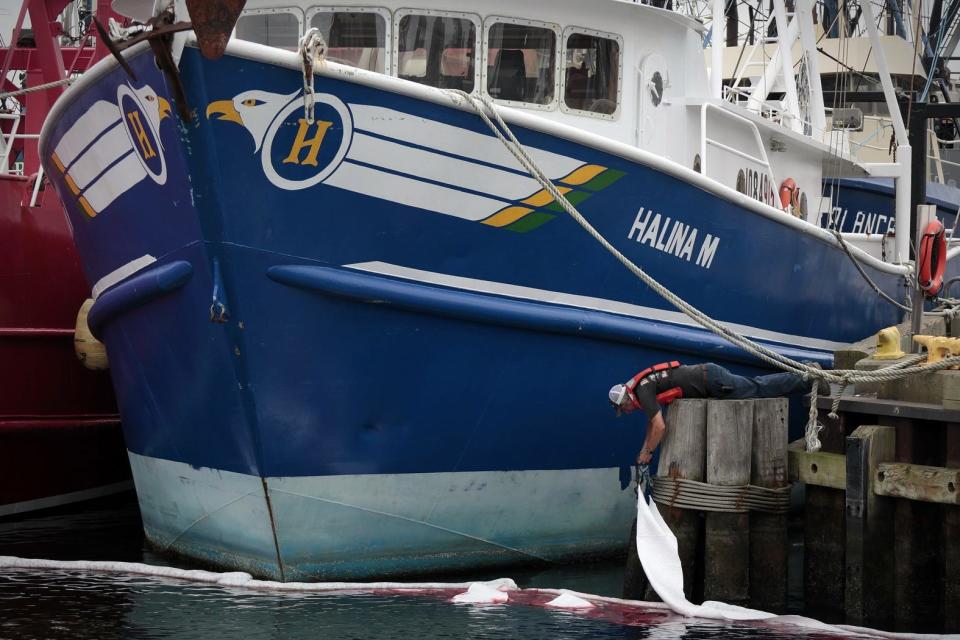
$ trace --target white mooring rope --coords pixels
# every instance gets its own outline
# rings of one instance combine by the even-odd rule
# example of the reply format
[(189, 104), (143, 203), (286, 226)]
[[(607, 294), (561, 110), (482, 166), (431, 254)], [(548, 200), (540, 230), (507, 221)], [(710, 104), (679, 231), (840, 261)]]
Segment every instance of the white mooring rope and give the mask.
[[(918, 359), (869, 372), (854, 370), (822, 370), (782, 355), (733, 331), (697, 309), (661, 284), (624, 255), (596, 230), (543, 173), (527, 153), (503, 119), (490, 99), (484, 96), (470, 94), (460, 90), (447, 90), (459, 104), (461, 98), (475, 110), (495, 135), (524, 168), (578, 224), (631, 272), (662, 297), (701, 326), (776, 368), (801, 375), (808, 380), (820, 379), (841, 385), (841, 392), (851, 383), (864, 382), (884, 382), (946, 369), (960, 364), (960, 356), (953, 356), (934, 363), (907, 369), (908, 365), (915, 363)], [(808, 451), (817, 451), (822, 447), (817, 434), (823, 428), (817, 421), (817, 385), (813, 383), (813, 390), (810, 400), (810, 410), (805, 439)], [(836, 394), (830, 416), (835, 418), (841, 394)]]
[(7, 98), (16, 97), (65, 85), (72, 83), (75, 80), (72, 78), (63, 78), (63, 79), (47, 83), (10, 92), (0, 93), (0, 100), (3, 100)]

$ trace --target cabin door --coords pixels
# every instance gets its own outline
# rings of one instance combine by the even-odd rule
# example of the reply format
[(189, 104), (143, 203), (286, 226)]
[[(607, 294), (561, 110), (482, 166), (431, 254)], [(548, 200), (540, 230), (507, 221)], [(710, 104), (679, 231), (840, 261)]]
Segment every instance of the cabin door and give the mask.
[(667, 109), (664, 100), (670, 85), (666, 62), (662, 55), (652, 52), (644, 58), (639, 67), (637, 105), (637, 143), (640, 148), (663, 156), (672, 157), (668, 145), (669, 135), (667, 119)]

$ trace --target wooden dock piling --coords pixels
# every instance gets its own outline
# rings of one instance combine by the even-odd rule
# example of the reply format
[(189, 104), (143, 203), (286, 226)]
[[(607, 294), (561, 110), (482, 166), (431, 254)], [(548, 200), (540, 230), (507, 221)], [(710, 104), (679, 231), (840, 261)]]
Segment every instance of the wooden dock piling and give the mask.
[[(750, 603), (752, 607), (771, 612), (782, 612), (786, 610), (788, 555), (787, 514), (750, 513), (749, 538), (750, 543), (749, 583)], [(780, 488), (788, 485), (787, 470), (788, 412), (789, 404), (786, 398), (754, 403), (754, 413), (752, 443), (751, 484), (766, 488)]]
[[(920, 632), (939, 632), (944, 611), (943, 602), (944, 569), (942, 555), (943, 544), (942, 505), (912, 500), (897, 500), (895, 505), (894, 528), (897, 544), (894, 567), (896, 625), (900, 628)], [(941, 461), (943, 439), (934, 436), (937, 425), (926, 423), (922, 428), (912, 420), (897, 425), (895, 460), (902, 463), (936, 464)]]
[[(804, 600), (807, 615), (827, 620), (839, 620), (843, 618), (845, 559), (845, 495), (843, 489), (807, 483), (804, 513)], [(820, 433), (822, 455), (831, 454), (843, 456), (845, 435), (842, 415), (840, 420), (831, 420), (823, 410), (819, 416), (824, 428)], [(824, 476), (828, 466), (812, 462), (804, 471), (814, 475)], [(830, 481), (836, 478), (823, 478)]]
[[(840, 429), (827, 432), (831, 439), (824, 441), (824, 452), (806, 453), (800, 440), (790, 446), (790, 479), (806, 483), (805, 528), (805, 594), (807, 615), (874, 627), (923, 633), (960, 632), (960, 458), (960, 407), (950, 408), (925, 402), (854, 396), (839, 399)], [(829, 548), (834, 510), (828, 509), (830, 496), (843, 498), (842, 556)], [(833, 436), (856, 428), (845, 440), (845, 451), (833, 453)], [(843, 610), (836, 616), (822, 606), (827, 592)], [(830, 406), (831, 399), (820, 399), (821, 420)], [(838, 597), (830, 592), (831, 581), (843, 585)], [(933, 375), (959, 375), (951, 371)]]
[(847, 622), (858, 625), (889, 627), (893, 621), (894, 600), (891, 578), (893, 574), (893, 505), (891, 500), (875, 495), (878, 467), (881, 462), (893, 459), (895, 448), (895, 430), (891, 427), (859, 426), (847, 439), (846, 456), (846, 545), (845, 606)]
[[(960, 631), (960, 507), (945, 507), (943, 527), (944, 556), (944, 630)], [(945, 466), (952, 469), (960, 469), (960, 423), (952, 422), (946, 424)], [(954, 492), (960, 495), (960, 483), (954, 483)]]
[[(706, 441), (706, 415), (707, 399), (687, 399), (673, 402), (665, 416), (666, 429), (660, 449), (658, 477), (684, 478), (703, 482), (705, 473)], [(702, 572), (698, 551), (702, 541), (703, 516), (698, 512), (660, 504), (661, 516), (677, 538), (679, 555), (683, 569), (685, 596), (692, 601), (702, 601), (702, 578), (698, 579)], [(659, 599), (650, 586), (640, 563), (636, 547), (636, 520), (630, 535), (627, 563), (624, 578), (623, 598), (653, 601)]]
[(636, 600), (647, 600), (647, 591), (650, 585), (640, 561), (636, 544), (637, 518), (634, 518), (631, 530), (627, 542), (627, 559), (624, 574), (622, 598)]
[[(745, 513), (707, 512), (705, 523), (704, 598), (743, 605), (749, 601), (750, 515)], [(751, 476), (751, 458), (754, 412), (754, 402), (749, 400), (710, 401), (707, 406), (706, 435), (707, 451), (706, 482), (722, 486), (741, 486), (749, 484)]]
[[(690, 399), (676, 402), (671, 405), (665, 419), (666, 429), (661, 447), (658, 475), (704, 482), (705, 477), (707, 435), (707, 414), (708, 400)], [(702, 600), (703, 594), (698, 577), (702, 572), (697, 552), (703, 536), (703, 516), (696, 511), (663, 505), (660, 508), (662, 517), (677, 538), (679, 556), (683, 568), (685, 596), (691, 601)]]
[[(777, 490), (787, 486), (788, 469), (787, 444), (788, 401), (778, 398), (749, 400), (680, 400), (671, 405), (665, 418), (666, 426), (653, 493), (662, 516), (677, 538), (686, 595), (689, 601), (717, 600), (780, 611), (786, 608), (787, 568), (786, 494), (781, 492), (779, 497), (756, 490), (756, 486)], [(656, 599), (636, 558), (635, 528), (631, 531), (630, 550), (624, 584), (624, 597)]]

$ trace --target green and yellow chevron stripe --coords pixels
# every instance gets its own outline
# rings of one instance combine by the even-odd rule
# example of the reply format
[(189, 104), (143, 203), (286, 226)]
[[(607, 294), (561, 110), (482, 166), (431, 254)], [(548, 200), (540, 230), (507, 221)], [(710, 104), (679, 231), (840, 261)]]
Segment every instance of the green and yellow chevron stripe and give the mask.
[[(513, 204), (508, 206), (481, 221), (484, 224), (521, 233), (526, 233), (544, 224), (555, 217), (555, 213), (563, 212), (562, 208), (547, 191), (543, 189)], [(579, 167), (569, 174), (555, 182), (558, 191), (566, 197), (575, 207), (595, 193), (608, 187), (624, 176), (624, 172), (598, 165), (588, 164)]]

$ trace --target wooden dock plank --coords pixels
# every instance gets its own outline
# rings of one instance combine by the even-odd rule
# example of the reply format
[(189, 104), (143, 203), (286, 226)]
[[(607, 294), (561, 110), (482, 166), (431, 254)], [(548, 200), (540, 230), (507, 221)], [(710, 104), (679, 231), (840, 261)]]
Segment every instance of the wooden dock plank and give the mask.
[(844, 454), (821, 451), (809, 453), (805, 451), (804, 439), (800, 439), (789, 444), (789, 476), (791, 481), (829, 488), (846, 490), (846, 459)]
[(906, 463), (883, 463), (878, 466), (875, 490), (878, 495), (927, 502), (954, 505), (960, 504), (960, 469), (954, 469)]

